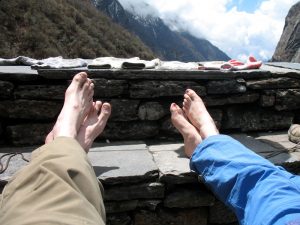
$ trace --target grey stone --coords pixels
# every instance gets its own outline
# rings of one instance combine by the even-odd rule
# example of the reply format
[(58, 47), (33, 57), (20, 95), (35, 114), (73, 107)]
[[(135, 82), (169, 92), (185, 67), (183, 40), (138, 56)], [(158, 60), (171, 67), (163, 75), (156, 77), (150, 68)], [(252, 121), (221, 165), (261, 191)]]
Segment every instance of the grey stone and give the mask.
[(177, 209), (179, 210), (174, 209), (170, 210), (171, 209), (161, 209), (156, 211), (158, 212), (154, 212), (142, 210), (138, 212), (134, 215), (134, 224), (137, 225), (165, 225), (169, 224), (176, 225), (207, 225), (207, 212), (206, 208), (196, 208), (194, 209)]
[(255, 139), (260, 141), (276, 149), (272, 151), (267, 151), (266, 150), (265, 155), (269, 160), (275, 164), (283, 166), (286, 169), (291, 172), (295, 174), (300, 174), (300, 164), (299, 157), (300, 159), (300, 154), (297, 147), (294, 143), (290, 142), (288, 138), (287, 132), (270, 132), (266, 133), (258, 133), (258, 137), (254, 137)]
[[(286, 17), (285, 21), (285, 25), (280, 39), (278, 43), (273, 56), (272, 57), (272, 61), (289, 62), (291, 62), (297, 52), (299, 48), (300, 30), (300, 13), (299, 15), (300, 7), (300, 2), (298, 2), (292, 6), (289, 11)], [(293, 61), (299, 63), (300, 61), (300, 60), (298, 61)]]
[(114, 186), (106, 189), (104, 198), (105, 200), (114, 201), (128, 200), (141, 199), (160, 199), (164, 197), (164, 193), (165, 189), (164, 185), (161, 183), (143, 183), (141, 184), (137, 184), (125, 186)]
[(196, 174), (190, 171), (189, 163), (189, 159), (185, 156), (183, 144), (165, 144), (161, 143), (163, 144), (151, 145), (149, 146), (149, 150), (153, 155), (155, 162), (159, 169), (160, 173), (160, 181), (166, 183), (172, 184), (191, 183), (196, 183), (198, 182)]
[(106, 224), (109, 225), (131, 225), (132, 223), (131, 217), (128, 214), (124, 213), (120, 213), (116, 214), (107, 214), (106, 219)]
[(243, 94), (235, 95), (231, 95), (227, 97), (213, 96), (208, 96), (203, 99), (203, 100), (207, 106), (219, 106), (233, 104), (238, 104), (251, 103), (257, 101), (259, 98), (259, 94), (255, 93), (245, 93)]
[(290, 89), (286, 90), (276, 91), (276, 103), (275, 108), (280, 111), (283, 110), (289, 110), (300, 109), (300, 89)]
[(88, 156), (94, 168), (97, 177), (105, 184), (121, 184), (141, 182), (152, 180), (158, 177), (158, 169), (153, 160), (151, 155), (146, 148), (145, 144), (138, 144), (123, 142), (118, 143), (102, 146), (104, 147), (94, 147), (90, 149)]
[(164, 206), (170, 208), (191, 208), (205, 206), (209, 206), (213, 205), (215, 200), (214, 196), (207, 191), (203, 189), (201, 189), (198, 184), (198, 186), (196, 187), (179, 188), (168, 194), (164, 200)]
[(1, 66), (0, 69), (0, 78), (1, 80), (12, 81), (35, 81), (39, 79), (37, 71), (30, 68), (32, 67), (28, 66), (22, 66), (18, 65), (16, 66)]
[(7, 99), (11, 97), (12, 95), (12, 94), (14, 87), (13, 83), (5, 81), (0, 81), (0, 98), (3, 99)]
[(254, 77), (248, 77), (249, 81), (251, 79), (260, 79), (267, 78), (286, 77), (288, 74), (288, 77), (299, 78), (299, 71), (297, 70), (286, 68), (279, 67), (263, 64), (261, 67), (261, 69), (265, 71), (265, 73), (269, 73), (269, 76), (264, 76), (258, 77), (260, 76)]
[(0, 122), (0, 139), (2, 139), (3, 130), (3, 126), (1, 120)]
[[(31, 151), (32, 151), (37, 147), (15, 148), (10, 147), (8, 148), (0, 148), (0, 156), (10, 153), (19, 152), (23, 154), (19, 154), (18, 154), (12, 157), (5, 172), (0, 174), (0, 180), (8, 181), (14, 174), (25, 166), (29, 164), (28, 163), (26, 160), (30, 160), (31, 158)], [(8, 158), (11, 155), (9, 155), (2, 157), (1, 161), (4, 165), (6, 163)], [(23, 160), (22, 156), (23, 155), (24, 158)]]
[(97, 79), (93, 79), (94, 85), (95, 83), (94, 94), (95, 98), (111, 97), (115, 97), (125, 95), (128, 93), (128, 85), (127, 81), (123, 80), (117, 80)]
[(227, 109), (225, 114), (226, 118), (223, 122), (222, 127), (224, 129), (240, 129), (244, 131), (269, 130), (284, 129), (288, 128), (292, 122), (294, 117), (294, 113), (287, 112), (278, 114), (273, 111), (264, 109), (256, 108), (251, 108), (243, 107), (245, 108), (237, 107), (231, 107)]
[(195, 91), (201, 96), (205, 95), (205, 87), (198, 84), (198, 83), (190, 81), (142, 81), (138, 82), (132, 82), (130, 86), (130, 97), (135, 98), (153, 98), (169, 96), (183, 96), (184, 93), (187, 88), (191, 88)]
[(133, 121), (138, 119), (138, 108), (139, 102), (138, 100), (120, 99), (114, 99), (110, 101), (110, 103), (112, 107), (112, 112), (110, 118), (110, 120), (115, 121)]
[(233, 211), (231, 210), (227, 207), (221, 202), (220, 201), (216, 201), (214, 205), (210, 206), (209, 211), (209, 215), (208, 220), (210, 224), (229, 224), (233, 223), (237, 221), (237, 219)]
[(300, 172), (299, 168), (300, 164), (299, 161), (300, 153), (296, 151), (291, 151), (295, 145), (288, 144), (288, 139), (286, 134), (283, 135), (279, 133), (275, 134), (269, 133), (259, 133), (257, 137), (253, 137), (248, 135), (242, 134), (236, 134), (231, 136), (236, 139), (250, 149), (261, 156), (267, 159), (274, 164), (282, 166), (296, 173)]
[(158, 206), (162, 201), (163, 200), (139, 200), (138, 203), (138, 208), (146, 209), (151, 211), (155, 211)]
[(55, 118), (58, 114), (62, 107), (62, 104), (57, 102), (46, 101), (34, 100), (17, 100), (13, 101), (0, 101), (0, 116), (5, 117), (3, 118), (22, 119), (40, 120), (47, 119), (51, 119)]
[(171, 121), (171, 120), (170, 116), (169, 118), (167, 118), (162, 121), (160, 129), (165, 133), (167, 133), (169, 135), (180, 135), (179, 131), (174, 127)]
[(291, 78), (285, 77), (281, 77), (279, 78), (275, 78), (263, 79), (259, 80), (247, 81), (247, 87), (251, 89), (271, 89), (290, 88), (295, 88), (300, 87), (300, 80), (298, 79)]
[(47, 100), (52, 99), (59, 100), (63, 100), (64, 98), (67, 87), (66, 85), (51, 85), (43, 84), (41, 85), (21, 85), (16, 88), (14, 92), (15, 97), (21, 99), (37, 99), (35, 100), (43, 99)]
[(6, 134), (10, 143), (17, 146), (28, 145), (39, 145), (44, 143), (46, 135), (48, 134), (53, 126), (53, 124), (20, 124), (22, 125), (18, 125), (8, 126), (6, 129)]
[(158, 102), (146, 102), (139, 107), (138, 112), (139, 118), (142, 120), (158, 120), (169, 114), (169, 112), (166, 108), (165, 106)]
[(260, 105), (263, 107), (270, 107), (274, 105), (275, 103), (275, 96), (273, 95), (261, 95), (260, 100)]
[(127, 201), (120, 201), (104, 202), (105, 206), (105, 209), (106, 213), (116, 213), (132, 211), (136, 209), (138, 204), (138, 200), (129, 200)]
[(208, 108), (208, 111), (213, 119), (218, 129), (221, 127), (222, 120), (223, 116), (223, 111), (219, 109), (212, 109)]
[(207, 84), (207, 93), (210, 94), (221, 94), (238, 93), (243, 93), (247, 91), (246, 86), (242, 83), (238, 82), (235, 80), (223, 80), (221, 81), (209, 81)]
[(159, 126), (156, 122), (140, 121), (130, 122), (109, 122), (106, 127), (101, 137), (108, 139), (121, 140), (142, 140), (148, 138), (150, 138), (157, 135), (159, 131)]
[(300, 70), (300, 63), (296, 63), (282, 62), (267, 62), (269, 63), (264, 63), (271, 66), (286, 68), (289, 69), (297, 70)]

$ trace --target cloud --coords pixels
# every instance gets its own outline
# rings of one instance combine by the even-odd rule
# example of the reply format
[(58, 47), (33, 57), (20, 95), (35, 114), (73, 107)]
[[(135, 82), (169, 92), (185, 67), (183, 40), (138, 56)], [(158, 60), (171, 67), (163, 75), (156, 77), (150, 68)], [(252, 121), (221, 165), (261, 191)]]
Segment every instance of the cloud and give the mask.
[[(290, 7), (299, 0), (265, 0), (260, 3), (255, 11), (251, 13), (243, 11), (238, 11), (237, 7), (227, 7), (232, 5), (233, 0), (211, 0), (207, 1), (201, 0), (171, 0), (167, 1), (157, 0), (120, 0), (121, 4), (126, 8), (133, 7), (142, 14), (153, 15), (157, 15), (161, 18), (173, 29), (182, 30), (186, 30), (197, 37), (202, 37), (208, 40), (225, 52), (232, 58), (244, 60), (251, 54), (262, 60), (267, 60), (271, 58), (274, 52), (282, 32), (286, 16)], [(150, 7), (145, 7), (145, 2)]]

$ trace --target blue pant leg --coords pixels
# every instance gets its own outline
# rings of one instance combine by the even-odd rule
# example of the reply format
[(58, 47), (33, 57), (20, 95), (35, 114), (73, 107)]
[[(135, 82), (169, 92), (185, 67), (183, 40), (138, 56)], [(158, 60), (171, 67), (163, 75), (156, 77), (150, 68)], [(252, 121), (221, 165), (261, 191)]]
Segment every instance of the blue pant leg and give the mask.
[(278, 221), (283, 222), (287, 222), (295, 219), (295, 215), (298, 215), (300, 207), (299, 191), (298, 186), (293, 183), (293, 175), (275, 166), (267, 160), (259, 156), (234, 139), (224, 135), (217, 135), (210, 137), (202, 142), (196, 149), (191, 159), (191, 168), (203, 176), (207, 184), (218, 197), (226, 204), (234, 210), (241, 224), (277, 224)]

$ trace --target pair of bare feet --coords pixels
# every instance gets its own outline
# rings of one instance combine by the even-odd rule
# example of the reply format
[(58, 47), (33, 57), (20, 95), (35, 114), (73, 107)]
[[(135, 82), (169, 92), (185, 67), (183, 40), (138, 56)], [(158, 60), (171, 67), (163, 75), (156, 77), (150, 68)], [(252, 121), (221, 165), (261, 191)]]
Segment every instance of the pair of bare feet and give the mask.
[[(95, 138), (101, 134), (105, 127), (108, 119), (111, 113), (111, 105), (108, 103), (103, 103), (99, 101), (93, 102), (94, 89), (94, 85), (90, 79), (88, 78), (86, 73), (82, 72), (75, 75), (70, 85), (66, 91), (64, 105), (52, 130), (47, 136), (45, 142), (46, 144), (50, 142), (55, 138), (61, 136), (75, 138), (86, 152), (88, 152)], [(189, 158), (190, 157), (198, 144), (204, 139), (212, 135), (218, 134), (218, 131), (213, 120), (206, 109), (202, 100), (193, 90), (188, 89), (184, 95), (183, 107), (182, 109), (173, 102), (170, 107), (172, 123), (177, 128), (184, 138), (185, 152)]]
[(88, 152), (93, 142), (97, 136), (101, 134), (105, 127), (108, 119), (111, 113), (111, 105), (108, 103), (103, 103), (100, 101), (93, 102), (94, 89), (94, 85), (85, 72), (82, 72), (75, 75), (65, 94), (65, 99), (63, 107), (51, 132), (47, 136), (45, 142), (46, 144), (50, 142), (55, 138), (60, 136), (69, 137), (76, 139), (85, 151)]
[(173, 124), (176, 128), (182, 135), (184, 139), (185, 152), (188, 157), (191, 157), (195, 149), (200, 142), (210, 136), (220, 134), (213, 120), (207, 110), (201, 98), (191, 89), (187, 89), (184, 95), (183, 108), (181, 109), (176, 103), (172, 103), (170, 107), (171, 115), (171, 119)]

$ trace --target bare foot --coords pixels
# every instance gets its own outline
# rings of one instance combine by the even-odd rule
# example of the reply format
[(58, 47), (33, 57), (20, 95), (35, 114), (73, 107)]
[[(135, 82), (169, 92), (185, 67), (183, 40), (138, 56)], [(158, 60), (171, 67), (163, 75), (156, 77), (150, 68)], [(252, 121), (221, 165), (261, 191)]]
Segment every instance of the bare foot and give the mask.
[(94, 102), (88, 114), (78, 132), (78, 134), (76, 138), (77, 140), (86, 152), (88, 152), (92, 144), (96, 137), (100, 135), (103, 131), (106, 125), (108, 119), (111, 113), (111, 105), (108, 103), (103, 103), (103, 104), (99, 101), (95, 102)]
[(177, 104), (173, 103), (172, 103), (170, 107), (171, 115), (171, 119), (173, 124), (176, 128), (182, 135), (184, 139), (185, 152), (188, 157), (190, 158), (197, 146), (202, 140), (200, 135), (196, 128), (191, 124), (189, 122), (185, 117), (185, 116), (182, 110)]
[(58, 136), (64, 136), (69, 137), (76, 138), (78, 130), (91, 107), (93, 103), (94, 85), (88, 77), (87, 79), (87, 73), (82, 72), (75, 75), (71, 83), (67, 89), (65, 95), (65, 99), (63, 107), (60, 113), (52, 131), (48, 134), (44, 143), (48, 143)]
[(183, 110), (186, 115), (191, 122), (199, 131), (202, 138), (203, 139), (213, 135), (219, 134), (219, 132), (213, 120), (207, 110), (202, 100), (193, 90), (189, 89), (187, 89), (185, 94), (184, 95)]

